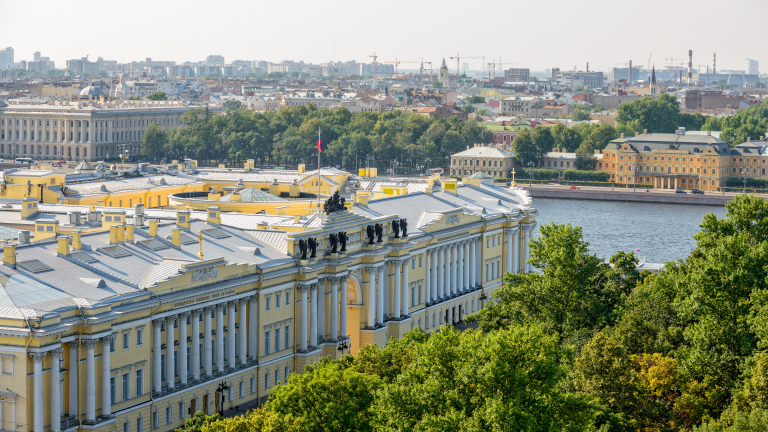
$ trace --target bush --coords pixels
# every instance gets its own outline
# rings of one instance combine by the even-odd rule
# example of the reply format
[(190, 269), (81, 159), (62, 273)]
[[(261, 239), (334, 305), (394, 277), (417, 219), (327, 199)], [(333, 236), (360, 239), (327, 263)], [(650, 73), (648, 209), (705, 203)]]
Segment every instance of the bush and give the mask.
[[(559, 173), (557, 170), (545, 169), (533, 169), (533, 178), (539, 180), (546, 180), (555, 179), (559, 178)], [(519, 179), (522, 180), (524, 176), (526, 178), (530, 178), (530, 169), (521, 168), (519, 172), (515, 172), (519, 174)]]
[[(756, 178), (751, 178), (747, 177), (746, 182), (746, 189), (768, 189), (768, 179)], [(726, 180), (726, 187), (733, 188), (737, 188), (741, 189), (744, 185), (744, 177), (731, 177)]]
[(565, 170), (563, 173), (563, 178), (567, 180), (594, 181), (599, 182), (607, 182), (610, 177), (610, 173), (602, 171), (574, 170)]

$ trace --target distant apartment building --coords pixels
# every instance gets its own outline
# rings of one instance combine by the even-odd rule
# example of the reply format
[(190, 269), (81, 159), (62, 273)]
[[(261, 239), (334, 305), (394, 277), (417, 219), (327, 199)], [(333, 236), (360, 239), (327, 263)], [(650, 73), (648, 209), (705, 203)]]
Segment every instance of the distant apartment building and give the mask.
[(735, 109), (739, 108), (741, 103), (744, 99), (744, 95), (730, 95), (719, 92), (688, 91), (683, 98), (682, 108), (693, 110), (697, 110), (718, 109), (731, 108)]
[(759, 75), (759, 63), (757, 60), (747, 59), (746, 62), (747, 62), (746, 69), (746, 74), (751, 75)]
[(501, 100), (501, 111), (511, 116), (523, 115), (527, 116), (531, 115), (533, 106), (538, 101), (538, 97), (518, 96), (510, 96), (512, 97), (505, 98)]
[(12, 69), (15, 61), (14, 58), (14, 49), (11, 47), (7, 47), (7, 48), (0, 50), (0, 69)]
[(552, 68), (552, 80), (562, 87), (567, 87), (574, 88), (579, 87), (598, 88), (602, 88), (604, 78), (602, 72), (567, 71), (562, 71), (558, 68)]
[(117, 69), (117, 62), (115, 61), (104, 60), (102, 57), (98, 57), (96, 61), (89, 61), (87, 56), (79, 59), (66, 60), (66, 69), (72, 73), (83, 75), (95, 75), (102, 70), (108, 71)]
[[(394, 65), (390, 64), (386, 64), (376, 63), (376, 72), (377, 76), (390, 75), (394, 74)], [(374, 64), (359, 64), (359, 70), (356, 74), (363, 75), (373, 75), (374, 69)]]
[(225, 64), (225, 61), (224, 56), (220, 55), (208, 55), (206, 59), (205, 64), (208, 65), (220, 65)]
[(623, 80), (630, 84), (637, 82), (639, 80), (644, 80), (647, 76), (648, 73), (642, 67), (638, 66), (632, 68), (631, 80), (630, 82), (630, 71), (629, 67), (620, 68), (616, 67), (612, 68), (611, 71), (609, 81), (612, 82), (618, 82)]
[(504, 80), (507, 82), (528, 82), (530, 79), (530, 69), (526, 68), (512, 68), (504, 71)]

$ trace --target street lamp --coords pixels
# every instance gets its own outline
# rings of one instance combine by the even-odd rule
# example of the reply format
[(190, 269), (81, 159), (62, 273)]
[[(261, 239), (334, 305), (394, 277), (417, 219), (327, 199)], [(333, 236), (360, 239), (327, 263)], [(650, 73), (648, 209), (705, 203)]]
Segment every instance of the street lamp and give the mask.
[(451, 173), (450, 168), (450, 156), (448, 155), (446, 155), (446, 162), (447, 172), (446, 177), (449, 177)]
[(429, 169), (431, 160), (430, 158), (426, 158), (425, 161), (427, 164), (427, 171), (426, 175), (429, 176)]
[(747, 176), (749, 168), (748, 170), (748, 168), (744, 170), (743, 187), (742, 193), (745, 193), (746, 184), (747, 180)]
[(535, 163), (531, 161), (527, 164), (530, 168), (529, 167), (530, 180), (529, 187), (532, 187), (532, 183), (533, 171), (535, 164)]
[(344, 350), (349, 350), (349, 346), (347, 344), (345, 340), (337, 349), (341, 354), (342, 355), (344, 355)]
[(636, 172), (638, 167), (637, 166), (633, 166), (632, 168), (633, 176), (633, 192), (635, 192), (636, 178)]
[(219, 399), (219, 414), (223, 416), (223, 413), (225, 397), (224, 391), (228, 390), (229, 388), (226, 383), (226, 381), (223, 381), (223, 382), (219, 384), (216, 393), (218, 395)]

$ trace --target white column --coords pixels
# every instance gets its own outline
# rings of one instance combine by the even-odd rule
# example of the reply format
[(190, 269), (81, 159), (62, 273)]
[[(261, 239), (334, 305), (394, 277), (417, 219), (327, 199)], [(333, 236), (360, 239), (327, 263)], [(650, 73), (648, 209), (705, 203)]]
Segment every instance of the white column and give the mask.
[(165, 364), (167, 389), (171, 391), (175, 389), (175, 370), (174, 351), (175, 337), (174, 324), (176, 320), (177, 316), (168, 316), (166, 319), (166, 360)]
[(376, 267), (376, 273), (373, 274), (376, 278), (376, 282), (380, 288), (376, 292), (376, 324), (383, 325), (384, 323), (384, 292), (386, 289), (382, 280), (382, 276), (384, 273), (384, 267)]
[(514, 274), (519, 273), (519, 267), (520, 257), (519, 253), (520, 233), (520, 228), (519, 226), (514, 230), (512, 238), (513, 246), (513, 263), (512, 270)]
[(325, 279), (319, 279), (317, 291), (317, 319), (318, 323), (317, 332), (317, 341), (324, 341), (325, 339), (326, 322), (325, 315), (325, 299), (326, 283)]
[(199, 308), (191, 311), (192, 338), (191, 347), (191, 366), (193, 381), (196, 382), (200, 381), (200, 328), (199, 322), (202, 311)]
[(102, 402), (101, 417), (111, 417), (111, 387), (110, 383), (111, 369), (111, 358), (110, 345), (115, 336), (112, 335), (101, 338), (102, 346), (102, 373), (101, 377), (102, 381)]
[(79, 419), (78, 402), (78, 372), (79, 368), (78, 349), (79, 342), (75, 340), (67, 343), (69, 347), (68, 381), (69, 385), (68, 384), (69, 389), (68, 394), (69, 403), (68, 416), (77, 416)]
[[(86, 346), (86, 424), (91, 424), (95, 423), (95, 389), (96, 385), (95, 374), (94, 350), (96, 345), (99, 341), (98, 339), (88, 339), (82, 341)], [(160, 343), (157, 346), (157, 355), (160, 356)], [(159, 366), (156, 370), (158, 375), (160, 374), (160, 369)], [(159, 332), (159, 327), (156, 327), (157, 332)]]
[[(187, 356), (186, 354), (188, 345), (187, 338), (187, 321), (190, 316), (190, 312), (186, 311), (179, 314), (179, 355), (179, 365), (180, 385), (185, 387), (188, 383), (188, 371)], [(190, 355), (192, 354), (190, 349)]]
[(449, 298), (453, 295), (453, 279), (452, 274), (454, 263), (454, 245), (450, 244), (446, 248), (446, 263), (445, 267), (446, 277), (445, 289), (446, 297)]
[(51, 355), (51, 386), (50, 409), (50, 430), (55, 432), (61, 430), (61, 382), (59, 361), (61, 357), (63, 350), (62, 348), (57, 348), (50, 351)]
[(409, 316), (409, 309), (410, 287), (409, 271), (410, 267), (410, 259), (405, 259), (403, 262), (403, 274), (402, 291), (403, 295), (401, 297), (401, 311), (400, 315), (404, 318)]
[(345, 340), (348, 336), (347, 331), (347, 285), (346, 287), (347, 277), (345, 276), (340, 279), (340, 284), (339, 293), (341, 305), (340, 306), (340, 334)]
[(472, 240), (470, 243), (470, 283), (473, 288), (477, 285), (476, 264), (476, 254), (477, 256), (476, 247), (476, 240)]
[(368, 272), (368, 291), (367, 302), (368, 300), (367, 309), (367, 328), (371, 329), (375, 328), (376, 302), (376, 282), (377, 276), (375, 267), (367, 267), (366, 269)]
[(339, 332), (338, 321), (339, 306), (338, 299), (338, 287), (339, 277), (330, 277), (331, 283), (330, 327), (330, 340), (333, 342), (337, 341)]
[(471, 289), (470, 278), (470, 265), (471, 261), (470, 246), (470, 241), (465, 241), (464, 244), (464, 285), (467, 290)]
[(224, 315), (224, 311), (226, 308), (226, 303), (220, 303), (215, 305), (216, 311), (216, 362), (218, 374), (222, 376), (225, 372), (224, 365)]
[(249, 328), (248, 329), (247, 320), (248, 314), (247, 312), (248, 298), (241, 298), (239, 301), (239, 351), (240, 365), (244, 367), (247, 363), (248, 348), (247, 348)]
[(257, 325), (258, 321), (258, 294), (257, 294), (250, 297), (249, 306), (249, 352), (251, 359), (255, 362), (258, 356), (258, 329)]
[(307, 315), (308, 313), (307, 296), (308, 286), (300, 286), (300, 301), (301, 303), (300, 308), (301, 312), (300, 319), (300, 352), (307, 352), (308, 331), (307, 327), (308, 319)]
[(425, 263), (424, 261), (425, 269), (425, 304), (427, 305), (431, 304), (431, 272), (430, 261), (431, 251), (425, 249)]
[[(537, 223), (534, 221), (531, 225), (529, 229), (528, 238), (528, 242), (532, 241), (533, 240), (534, 232), (534, 228), (536, 227)], [(527, 271), (530, 272), (534, 271), (534, 266), (531, 264), (527, 264)], [(526, 257), (526, 261), (531, 258), (530, 257), (530, 250), (527, 246)]]
[(385, 284), (385, 280), (384, 273), (387, 267), (386, 264), (377, 268), (378, 286), (377, 311), (377, 323), (383, 325), (384, 321), (384, 316), (385, 294), (388, 301), (388, 284)]
[(227, 364), (231, 371), (232, 370), (236, 369), (236, 346), (237, 342), (236, 333), (236, 311), (235, 313), (237, 302), (235, 301), (230, 301), (227, 303), (228, 307), (227, 339), (227, 356), (228, 360)]
[(43, 365), (43, 360), (48, 353), (45, 352), (41, 353), (30, 353), (30, 357), (33, 359), (34, 369), (33, 412), (33, 432), (44, 432), (44, 413), (43, 390), (43, 373), (42, 369)]
[[(153, 357), (153, 369), (152, 373), (153, 387), (154, 392), (158, 394), (162, 392), (161, 386), (162, 376), (161, 347), (162, 343), (161, 332), (161, 326), (164, 319), (157, 319), (152, 321), (153, 329), (153, 345), (152, 349)], [(92, 369), (87, 368), (86, 372), (89, 379), (92, 372)], [(85, 342), (87, 347), (88, 342)]]
[(213, 364), (212, 353), (212, 348), (213, 344), (212, 335), (212, 314), (215, 310), (214, 306), (208, 306), (203, 309), (204, 317), (204, 369), (206, 378), (211, 378), (213, 375), (212, 362)]
[(504, 273), (508, 272), (512, 273), (512, 264), (513, 260), (512, 249), (513, 245), (512, 230), (505, 230), (506, 246), (506, 257), (505, 264)]
[(524, 245), (523, 243), (524, 251), (524, 261), (523, 268), (525, 273), (529, 272), (529, 266), (527, 262), (529, 258), (529, 249), (528, 242), (529, 244), (530, 227), (526, 226), (524, 230)]
[(438, 260), (438, 264), (436, 273), (438, 278), (436, 299), (444, 299), (445, 273), (443, 270), (444, 266), (444, 254), (445, 248), (441, 246), (436, 249)]
[(317, 284), (315, 283), (310, 285), (310, 320), (309, 343), (309, 347), (316, 347), (317, 345), (317, 289)]
[(401, 312), (401, 267), (402, 261), (392, 261), (394, 268), (394, 291), (393, 295), (394, 299), (393, 310), (393, 319), (398, 320), (400, 316)]
[(457, 289), (459, 293), (465, 292), (464, 275), (464, 241), (457, 243), (457, 285)]
[(431, 264), (432, 296), (432, 302), (437, 303), (440, 297), (439, 294), (439, 285), (438, 281), (439, 267), (438, 259), (439, 253), (439, 249), (435, 248), (430, 251), (431, 259)]

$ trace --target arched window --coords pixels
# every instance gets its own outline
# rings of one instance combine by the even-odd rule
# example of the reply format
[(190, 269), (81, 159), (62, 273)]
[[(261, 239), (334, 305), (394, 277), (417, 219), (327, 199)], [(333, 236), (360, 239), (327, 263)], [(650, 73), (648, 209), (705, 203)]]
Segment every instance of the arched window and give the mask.
[(23, 154), (25, 154), (26, 156), (27, 152), (27, 145), (23, 145)]
[(71, 156), (71, 148), (67, 148), (67, 154), (70, 158)]
[(83, 152), (83, 157), (87, 157), (87, 149), (84, 149)]

